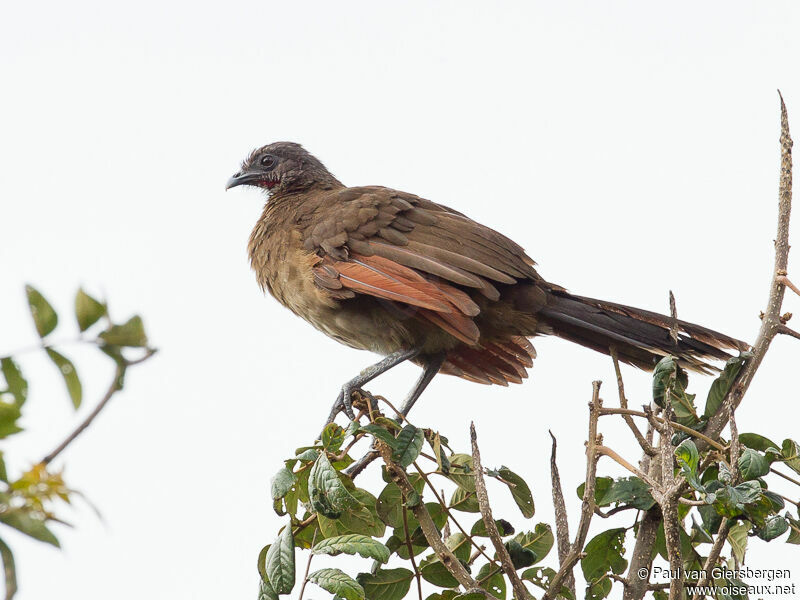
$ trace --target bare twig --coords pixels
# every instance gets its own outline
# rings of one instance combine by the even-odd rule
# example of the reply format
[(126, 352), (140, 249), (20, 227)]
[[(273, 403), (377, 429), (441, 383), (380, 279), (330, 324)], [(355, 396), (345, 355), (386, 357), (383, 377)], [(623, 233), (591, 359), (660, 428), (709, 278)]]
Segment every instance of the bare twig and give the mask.
[(470, 424), (470, 435), (472, 450), (473, 465), (475, 476), (476, 497), (488, 537), (492, 543), (503, 567), (503, 570), (510, 581), (517, 600), (531, 600), (531, 595), (517, 574), (509, 553), (505, 547), (498, 529), (493, 518), (486, 487), (474, 423)]
[(774, 468), (770, 468), (770, 472), (771, 472), (795, 484), (796, 485), (800, 486), (800, 481), (789, 476), (779, 471)]
[[(640, 411), (624, 408), (619, 409), (611, 408), (603, 408), (600, 413), (600, 416), (611, 415), (615, 414), (642, 417), (652, 419), (659, 427), (663, 427), (664, 419), (653, 415), (651, 410), (644, 411)], [(702, 433), (671, 420), (670, 424), (673, 428), (704, 441), (705, 443), (714, 448), (721, 451), (725, 450), (725, 446), (708, 437)]]
[(114, 375), (110, 385), (98, 404), (76, 428), (51, 452), (40, 461), (40, 464), (47, 465), (51, 462), (73, 442), (84, 430), (88, 428), (99, 414), (107, 405), (111, 399), (122, 387), (127, 368), (133, 365), (139, 364), (150, 358), (156, 353), (155, 349), (148, 348), (143, 356), (134, 360), (128, 360), (121, 358), (117, 360)]
[[(306, 565), (305, 572), (302, 583), (299, 595), (298, 600), (303, 600), (304, 593), (306, 586), (308, 582), (308, 578), (310, 570), (311, 563), (314, 556), (313, 552), (309, 552), (309, 556)], [(312, 540), (311, 547), (313, 548), (315, 543), (316, 535), (316, 530), (312, 536)]]
[[(552, 494), (555, 514), (556, 535), (559, 564), (563, 564), (569, 552), (570, 548), (568, 520), (564, 498), (558, 469), (556, 460), (557, 444), (556, 438), (550, 430), (549, 433), (552, 439), (551, 458), (550, 462), (551, 468)], [(575, 580), (574, 575), (570, 570), (564, 578), (564, 584), (575, 598)]]
[(612, 449), (602, 445), (596, 446), (596, 451), (598, 455), (607, 456), (632, 473), (644, 481), (657, 491), (660, 491), (661, 487), (658, 482), (654, 481), (650, 476), (631, 464)]
[(678, 343), (678, 331), (679, 327), (677, 315), (676, 301), (672, 289), (669, 292), (669, 302), (671, 318), (672, 321), (670, 327), (670, 336), (676, 346)]
[[(781, 133), (780, 137), (781, 155), (781, 162), (779, 188), (778, 225), (775, 243), (775, 253), (774, 266), (767, 305), (761, 321), (761, 327), (752, 348), (753, 355), (743, 367), (727, 395), (734, 410), (739, 405), (774, 338), (781, 330), (781, 309), (786, 287), (782, 279), (787, 276), (789, 249), (789, 231), (792, 195), (792, 150), (793, 142), (790, 134), (786, 106), (779, 91), (781, 116)], [(711, 418), (705, 429), (705, 434), (714, 439), (718, 437), (727, 423), (728, 415), (726, 410), (718, 410)]]
[(735, 485), (738, 479), (739, 471), (738, 463), (740, 455), (740, 444), (739, 440), (738, 429), (735, 418), (735, 408), (733, 404), (732, 398), (728, 397), (725, 403), (727, 410), (731, 437), (730, 446), (730, 466), (732, 481)]
[(407, 512), (407, 508), (404, 504), (402, 507), (402, 514), (406, 546), (409, 553), (409, 559), (412, 565), (417, 582), (419, 600), (422, 600), (423, 596), (422, 593), (421, 574), (415, 560), (413, 547), (411, 541), (408, 524)]
[(558, 594), (566, 577), (572, 570), (582, 554), (582, 550), (587, 536), (591, 519), (594, 514), (596, 478), (598, 436), (597, 429), (599, 414), (602, 404), (599, 394), (601, 381), (594, 381), (592, 399), (590, 403), (589, 435), (586, 446), (586, 476), (579, 523), (575, 539), (569, 552), (564, 561), (560, 562), (560, 567), (541, 600), (550, 600)]
[[(610, 349), (610, 355), (612, 359), (616, 376), (618, 389), (620, 406), (623, 410), (628, 408), (627, 400), (624, 390), (624, 385), (616, 349), (613, 345)], [(629, 415), (624, 413), (620, 413), (642, 449), (645, 453), (651, 456), (655, 454), (655, 449), (642, 434)]]
[[(730, 520), (723, 518), (720, 523), (716, 536), (709, 554), (703, 567), (703, 573), (708, 575), (716, 564), (718, 560), (722, 549), (730, 531)], [(707, 586), (711, 583), (706, 575), (697, 584), (697, 588)]]

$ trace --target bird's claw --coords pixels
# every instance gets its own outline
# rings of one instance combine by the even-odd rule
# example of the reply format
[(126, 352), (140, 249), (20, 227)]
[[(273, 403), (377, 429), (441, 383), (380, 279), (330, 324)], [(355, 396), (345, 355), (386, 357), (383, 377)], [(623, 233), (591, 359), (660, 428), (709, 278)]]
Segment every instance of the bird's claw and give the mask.
[(355, 420), (355, 415), (352, 406), (352, 392), (356, 390), (348, 385), (344, 385), (335, 402), (332, 408), (326, 424), (333, 422), (335, 418), (340, 411), (344, 411), (350, 420)]

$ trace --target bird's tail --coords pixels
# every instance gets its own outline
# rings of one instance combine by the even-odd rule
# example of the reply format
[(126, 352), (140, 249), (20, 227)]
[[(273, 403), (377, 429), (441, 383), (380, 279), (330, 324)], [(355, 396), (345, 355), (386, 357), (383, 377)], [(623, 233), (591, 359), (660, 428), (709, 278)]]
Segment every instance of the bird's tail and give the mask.
[(706, 361), (726, 360), (731, 357), (727, 350), (745, 351), (750, 347), (744, 342), (701, 326), (657, 313), (632, 307), (570, 294), (565, 291), (553, 290), (545, 307), (538, 312), (546, 332), (609, 355), (611, 346), (615, 348), (621, 361), (650, 371), (665, 354), (679, 357), (681, 366), (696, 371), (706, 373), (720, 370)]

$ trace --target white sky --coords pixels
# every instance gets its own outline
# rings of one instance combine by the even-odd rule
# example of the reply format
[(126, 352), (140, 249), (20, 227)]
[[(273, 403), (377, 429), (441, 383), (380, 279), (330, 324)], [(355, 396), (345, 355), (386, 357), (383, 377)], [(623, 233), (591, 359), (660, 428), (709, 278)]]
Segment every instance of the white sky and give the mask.
[[(244, 246), (263, 200), (252, 188), (224, 193), (224, 183), (250, 149), (281, 138), (301, 142), (346, 183), (393, 186), (452, 206), (519, 241), (539, 263), (542, 275), (581, 293), (665, 311), (668, 288), (676, 292), (680, 316), (752, 341), (771, 272), (778, 169), (778, 86), (787, 100), (796, 138), (800, 138), (800, 10), (796, 2), (566, 2), (554, 3), (198, 2), (45, 2), (8, 2), (0, 12), (0, 195), (2, 199), (0, 355), (35, 342), (21, 286), (33, 282), (63, 311), (63, 338), (75, 333), (68, 313), (77, 285), (109, 298), (116, 318), (140, 311), (160, 355), (130, 373), (126, 390), (65, 456), (68, 481), (101, 509), (102, 522), (82, 503), (60, 512), (76, 529), (58, 528), (62, 552), (2, 532), (17, 554), (22, 599), (251, 598), (257, 593), (256, 554), (282, 524), (270, 506), (268, 480), (294, 448), (312, 441), (341, 383), (377, 358), (336, 344), (261, 294), (248, 267)], [(419, 425), (437, 425), (458, 447), (466, 448), (469, 420), (475, 420), (487, 466), (507, 464), (530, 481), (539, 512), (529, 524), (517, 518), (505, 491), (489, 488), (519, 528), (551, 520), (547, 428), (559, 437), (561, 472), (573, 521), (579, 508), (573, 491), (582, 478), (590, 381), (602, 378), (607, 404), (617, 403), (610, 360), (557, 340), (540, 338), (535, 368), (524, 386), (491, 389), (444, 376), (436, 379), (412, 415)], [(85, 376), (86, 406), (75, 416), (47, 359), (27, 354), (22, 362), (33, 383), (25, 423), (31, 431), (9, 447), (8, 462), (17, 470), (49, 451), (96, 401), (106, 383), (105, 363), (67, 349)], [(797, 341), (778, 339), (739, 413), (740, 430), (798, 439)], [(753, 568), (793, 567), (800, 558), (798, 547), (754, 542)], [(399, 401), (419, 374), (416, 367), (404, 365), (368, 387)], [(648, 402), (650, 377), (626, 368), (626, 382), (633, 407)], [(611, 421), (602, 424), (607, 442), (636, 459), (629, 433)], [(703, 398), (710, 381), (695, 376), (693, 386)], [(798, 312), (798, 298), (787, 295), (786, 310)], [(601, 473), (623, 474), (602, 461)]]

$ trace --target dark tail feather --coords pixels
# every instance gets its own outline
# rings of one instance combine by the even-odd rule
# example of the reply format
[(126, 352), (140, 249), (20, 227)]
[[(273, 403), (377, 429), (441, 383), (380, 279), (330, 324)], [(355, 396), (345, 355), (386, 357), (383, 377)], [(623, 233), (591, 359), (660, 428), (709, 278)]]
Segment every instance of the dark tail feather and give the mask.
[[(706, 361), (727, 360), (731, 356), (726, 350), (746, 350), (750, 345), (736, 339), (701, 326), (680, 320), (653, 312), (600, 300), (572, 295), (562, 291), (553, 291), (548, 300), (547, 306), (538, 312), (543, 324), (550, 328), (552, 334), (606, 354), (611, 346), (615, 347), (620, 360), (646, 370), (652, 370), (657, 362), (665, 355), (673, 355), (679, 357), (681, 366), (698, 372), (707, 373), (720, 370)], [(677, 343), (671, 333), (673, 329), (677, 332)]]

